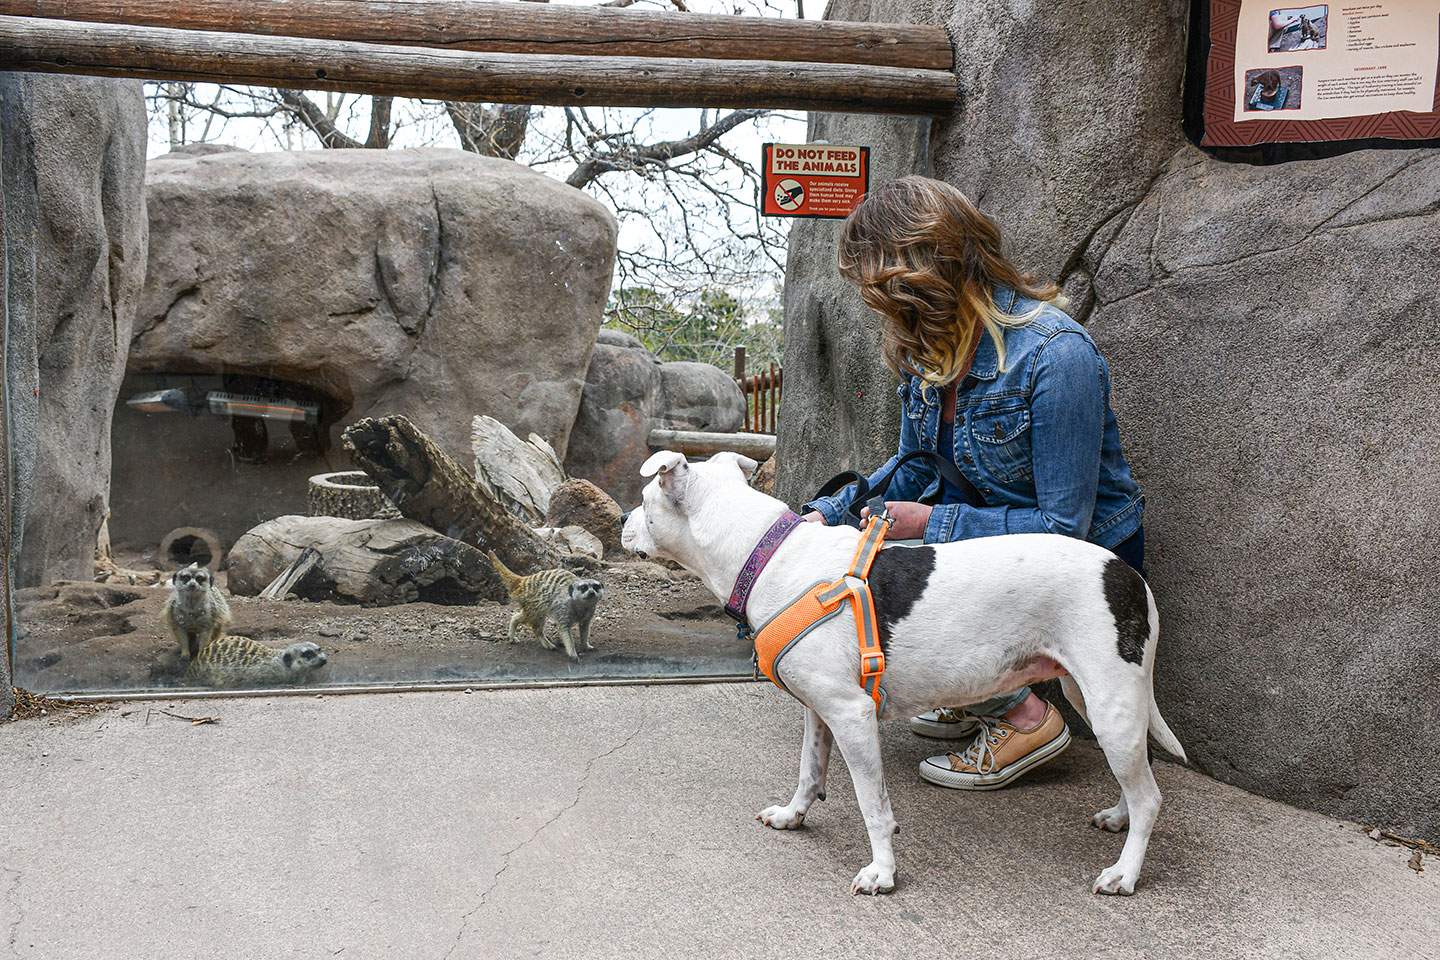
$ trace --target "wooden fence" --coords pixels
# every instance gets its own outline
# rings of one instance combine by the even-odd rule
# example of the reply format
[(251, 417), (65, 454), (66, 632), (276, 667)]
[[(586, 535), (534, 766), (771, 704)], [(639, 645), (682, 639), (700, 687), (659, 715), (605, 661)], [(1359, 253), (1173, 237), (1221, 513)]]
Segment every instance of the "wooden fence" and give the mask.
[(746, 400), (744, 431), (748, 433), (776, 434), (778, 411), (783, 385), (783, 369), (771, 362), (768, 369), (753, 375), (746, 374), (746, 347), (735, 347), (735, 379)]

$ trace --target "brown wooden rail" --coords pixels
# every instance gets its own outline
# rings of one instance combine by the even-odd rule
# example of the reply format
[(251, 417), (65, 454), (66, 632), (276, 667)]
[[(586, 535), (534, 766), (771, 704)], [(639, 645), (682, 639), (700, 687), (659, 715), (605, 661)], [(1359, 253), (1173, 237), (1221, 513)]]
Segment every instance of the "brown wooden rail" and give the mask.
[(740, 107), (874, 113), (942, 115), (950, 111), (957, 92), (954, 75), (941, 71), (845, 64), (482, 53), (353, 42), (0, 16), (0, 69), (345, 91), (418, 98), (538, 104), (679, 107)]
[(953, 49), (943, 28), (928, 25), (799, 20), (636, 10), (615, 8), (443, 0), (61, 0), (0, 0), (0, 14), (115, 24), (434, 47), (479, 52), (821, 62), (942, 70), (953, 67)]
[(758, 374), (746, 375), (746, 347), (740, 346), (735, 348), (734, 362), (735, 380), (746, 400), (744, 430), (760, 434), (776, 434), (779, 404), (783, 387), (783, 370), (774, 363), (770, 363), (768, 371), (763, 370)]

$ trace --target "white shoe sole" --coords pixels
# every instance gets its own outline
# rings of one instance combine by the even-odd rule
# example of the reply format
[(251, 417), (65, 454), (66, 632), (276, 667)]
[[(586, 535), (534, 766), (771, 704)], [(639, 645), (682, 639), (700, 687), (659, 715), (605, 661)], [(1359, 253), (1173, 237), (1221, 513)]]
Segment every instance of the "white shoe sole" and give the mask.
[(1067, 727), (1053, 740), (1036, 750), (1000, 769), (982, 774), (972, 774), (955, 771), (950, 768), (948, 756), (932, 757), (920, 762), (919, 769), (920, 776), (928, 782), (945, 788), (977, 791), (994, 790), (1005, 786), (1028, 771), (1054, 758), (1063, 752), (1071, 744), (1071, 736)]
[(912, 733), (929, 738), (949, 740), (972, 738), (978, 729), (976, 722), (972, 720), (946, 722), (926, 720), (921, 716), (912, 716), (909, 722)]

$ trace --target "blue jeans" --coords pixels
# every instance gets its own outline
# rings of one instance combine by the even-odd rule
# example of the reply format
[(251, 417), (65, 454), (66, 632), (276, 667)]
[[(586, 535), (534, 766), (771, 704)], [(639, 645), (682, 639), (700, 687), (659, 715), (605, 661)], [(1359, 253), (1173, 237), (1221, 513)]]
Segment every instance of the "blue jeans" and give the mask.
[[(981, 703), (969, 705), (963, 711), (976, 716), (1001, 716), (1022, 704), (1031, 695), (1031, 689), (1027, 686), (1010, 693), (994, 697)], [(1144, 555), (1144, 532), (1142, 526), (1124, 541), (1112, 548), (1112, 552), (1144, 578), (1145, 574), (1143, 563)]]

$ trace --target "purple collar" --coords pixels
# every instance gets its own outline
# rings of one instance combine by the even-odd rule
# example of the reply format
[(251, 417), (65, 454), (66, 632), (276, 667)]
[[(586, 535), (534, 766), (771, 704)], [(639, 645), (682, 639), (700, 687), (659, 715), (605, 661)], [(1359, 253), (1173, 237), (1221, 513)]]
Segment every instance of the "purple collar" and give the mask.
[(738, 621), (746, 621), (746, 607), (750, 592), (763, 569), (786, 538), (795, 528), (804, 522), (800, 516), (792, 511), (786, 510), (761, 538), (753, 550), (738, 576), (724, 611)]

